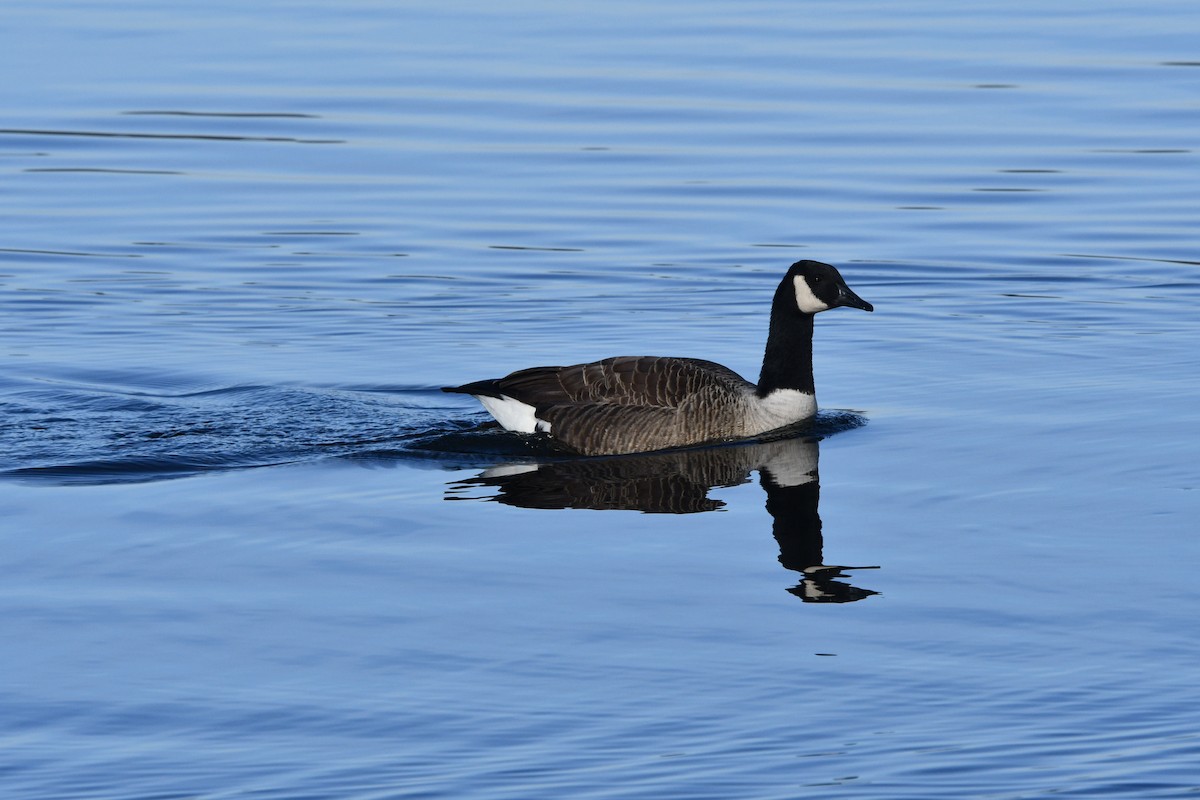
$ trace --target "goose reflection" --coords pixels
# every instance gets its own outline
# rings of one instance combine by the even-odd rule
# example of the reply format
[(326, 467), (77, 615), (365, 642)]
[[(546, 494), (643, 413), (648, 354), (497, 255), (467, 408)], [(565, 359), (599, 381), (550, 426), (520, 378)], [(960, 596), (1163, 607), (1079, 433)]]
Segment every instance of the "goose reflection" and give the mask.
[(779, 562), (786, 568), (802, 574), (801, 582), (787, 590), (807, 603), (840, 603), (856, 601), (877, 593), (842, 581), (848, 570), (878, 568), (832, 565), (824, 563), (824, 540), (819, 512), (818, 442), (811, 438), (792, 438), (721, 447), (671, 451), (628, 456), (588, 458), (503, 465), (487, 469), (475, 476), (450, 483), (445, 499), (483, 499), (526, 508), (553, 509), (637, 510), (648, 513), (697, 513), (719, 509), (726, 503), (708, 496), (711, 489), (745, 484), (755, 470), (766, 493), (766, 508), (773, 520), (772, 532), (780, 548)]

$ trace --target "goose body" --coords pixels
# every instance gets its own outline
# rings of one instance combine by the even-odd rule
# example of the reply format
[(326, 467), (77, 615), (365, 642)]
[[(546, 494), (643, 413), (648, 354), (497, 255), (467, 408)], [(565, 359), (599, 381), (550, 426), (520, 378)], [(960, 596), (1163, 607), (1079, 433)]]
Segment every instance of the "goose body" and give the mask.
[(544, 433), (566, 448), (587, 456), (644, 452), (755, 436), (805, 420), (817, 412), (811, 357), (813, 315), (841, 305), (871, 311), (873, 307), (850, 290), (835, 267), (812, 260), (793, 263), (776, 290), (771, 309), (770, 326), (759, 383), (753, 384), (723, 365), (699, 359), (655, 356), (621, 356), (569, 366), (545, 366), (520, 370), (502, 378), (477, 381), (442, 391), (474, 395), (505, 429), (524, 433)]

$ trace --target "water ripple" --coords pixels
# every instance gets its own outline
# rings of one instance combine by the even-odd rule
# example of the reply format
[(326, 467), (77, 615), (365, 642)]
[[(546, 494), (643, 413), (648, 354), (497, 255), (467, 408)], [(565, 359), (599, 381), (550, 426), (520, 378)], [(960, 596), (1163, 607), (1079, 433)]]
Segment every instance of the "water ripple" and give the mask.
[(414, 403), (421, 390), (400, 390), (367, 393), (336, 389), (248, 385), (170, 389), (106, 385), (30, 379), (6, 382), (0, 401), (0, 413), (17, 422), (0, 428), (0, 476), (59, 484), (105, 483), (155, 480), (212, 471), (265, 466), (397, 448), (416, 438), (459, 430), (464, 424), (440, 422), (440, 415)]
[(39, 137), (75, 137), (209, 141), (234, 141), (315, 144), (345, 144), (345, 139), (312, 139), (284, 136), (257, 136), (234, 134), (161, 133), (126, 131), (98, 131), (0, 128), (0, 135)]

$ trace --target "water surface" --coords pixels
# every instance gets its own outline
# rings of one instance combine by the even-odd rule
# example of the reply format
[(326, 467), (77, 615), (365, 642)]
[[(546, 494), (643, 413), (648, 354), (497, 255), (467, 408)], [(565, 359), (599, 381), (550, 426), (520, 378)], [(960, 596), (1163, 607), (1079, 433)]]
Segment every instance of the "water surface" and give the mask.
[[(583, 9), (539, 2), (482, 5), (126, 3), (118, 9), (58, 0), (9, 10), (0, 40), (0, 386), (1, 708), (5, 796), (28, 798), (1183, 797), (1199, 792), (1195, 616), (1197, 384), (1197, 17), (1186, 4), (948, 5), (620, 2)], [(788, 264), (803, 257), (833, 262), (877, 313), (821, 315), (813, 354), (822, 413), (815, 426), (764, 442), (624, 459), (569, 459), (495, 430), (472, 401), (437, 389), (527, 366), (639, 353), (704, 357), (756, 376), (771, 293)]]

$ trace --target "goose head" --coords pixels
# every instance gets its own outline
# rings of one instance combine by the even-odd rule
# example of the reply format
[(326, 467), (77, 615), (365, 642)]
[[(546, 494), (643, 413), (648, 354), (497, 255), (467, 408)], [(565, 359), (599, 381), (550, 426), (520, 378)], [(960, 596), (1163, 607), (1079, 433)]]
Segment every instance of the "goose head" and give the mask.
[(804, 260), (793, 264), (783, 282), (784, 286), (791, 285), (794, 290), (795, 303), (800, 313), (812, 315), (833, 308), (842, 306), (861, 309), (869, 312), (873, 311), (873, 305), (861, 298), (849, 288), (836, 268), (828, 264), (810, 260)]

